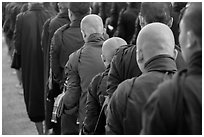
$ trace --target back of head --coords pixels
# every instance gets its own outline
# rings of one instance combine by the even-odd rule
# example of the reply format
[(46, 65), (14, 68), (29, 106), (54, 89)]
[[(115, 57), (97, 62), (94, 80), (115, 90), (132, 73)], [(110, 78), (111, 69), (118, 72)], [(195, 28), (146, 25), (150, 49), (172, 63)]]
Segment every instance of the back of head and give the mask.
[(174, 54), (175, 43), (173, 33), (170, 28), (166, 25), (162, 23), (151, 23), (142, 28), (143, 29), (139, 32), (137, 40), (137, 60), (139, 67), (141, 63), (143, 66), (149, 59), (158, 55), (166, 54), (171, 56), (172, 57), (176, 56)]
[(106, 58), (107, 60), (111, 61), (116, 51), (116, 48), (117, 50), (120, 46), (125, 45), (127, 45), (126, 41), (124, 39), (117, 37), (113, 37), (108, 39), (103, 43), (102, 49), (102, 53)]
[(82, 19), (81, 24), (81, 30), (85, 38), (86, 37), (90, 37), (88, 36), (94, 33), (98, 33), (103, 34), (104, 32), (103, 22), (100, 16), (93, 14), (91, 14), (86, 16)]
[(88, 14), (89, 14), (90, 10), (91, 4), (90, 2), (70, 2), (69, 5), (69, 10), (72, 11), (72, 12), (75, 16), (79, 18), (80, 17), (82, 17)]
[(140, 11), (142, 18), (143, 16), (147, 24), (155, 22), (162, 22), (160, 23), (168, 24), (171, 19), (171, 16), (172, 6), (171, 2), (143, 2), (141, 5), (141, 11)]
[(124, 39), (117, 37), (113, 37), (108, 39), (103, 43), (102, 50), (103, 61), (107, 63), (107, 64), (111, 64), (110, 63), (116, 51), (119, 47), (123, 45), (127, 45), (126, 41)]
[(189, 3), (189, 7), (186, 10), (183, 16), (183, 18), (182, 18), (185, 25), (185, 27), (187, 31), (191, 31), (199, 38), (200, 42), (200, 47), (202, 44), (202, 3), (200, 2), (191, 2), (193, 3)]

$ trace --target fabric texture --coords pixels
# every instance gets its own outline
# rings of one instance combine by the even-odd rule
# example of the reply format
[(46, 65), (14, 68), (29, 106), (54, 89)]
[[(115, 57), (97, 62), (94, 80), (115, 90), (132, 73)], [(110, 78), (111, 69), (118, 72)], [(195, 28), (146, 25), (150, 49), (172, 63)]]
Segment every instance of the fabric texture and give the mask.
[(97, 74), (104, 71), (105, 67), (102, 61), (100, 56), (102, 51), (101, 48), (104, 41), (104, 39), (103, 35), (96, 33), (94, 33), (89, 36), (88, 40), (82, 48), (70, 55), (69, 60), (66, 65), (66, 69), (65, 71), (67, 74), (67, 80), (68, 84), (66, 88), (66, 92), (63, 100), (64, 106), (64, 111), (65, 113), (69, 113), (72, 109), (79, 108), (78, 112), (76, 111), (73, 113), (78, 113), (79, 115), (80, 129), (82, 126), (82, 124), (84, 120), (85, 114), (85, 110), (87, 95), (87, 90), (88, 86), (90, 83), (92, 78)]
[(142, 109), (144, 106), (147, 100), (160, 83), (167, 79), (166, 77), (171, 78), (174, 73), (177, 70), (175, 62), (173, 58), (167, 55), (160, 55), (152, 58), (145, 64), (145, 68), (146, 72), (144, 72), (141, 76), (132, 78), (125, 81), (121, 83), (113, 94), (113, 95), (110, 100), (110, 103), (108, 107), (108, 112), (106, 122), (106, 134), (130, 135), (137, 135), (139, 134), (141, 129)]
[(45, 117), (44, 108), (44, 92), (43, 69), (43, 55), (41, 47), (41, 34), (43, 29), (43, 25), (46, 20), (50, 17), (49, 13), (43, 9), (42, 5), (38, 3), (32, 5), (28, 11), (21, 13), (17, 16), (16, 22), (16, 26), (14, 36), (14, 44), (18, 54), (21, 56), (22, 79), (23, 86), (24, 92), (24, 98), (28, 115), (31, 121), (32, 121), (36, 122), (43, 121)]
[(165, 82), (160, 85), (156, 91), (152, 94), (144, 108), (143, 115), (143, 121), (142, 119), (143, 128), (141, 134), (174, 135), (202, 135), (202, 52), (197, 52), (192, 56), (188, 65), (188, 69), (182, 70), (175, 74), (175, 75), (172, 79)]
[[(97, 75), (93, 78), (88, 88), (87, 94), (86, 109), (86, 114), (83, 125), (83, 130), (85, 133), (86, 134), (102, 134), (99, 132), (95, 131), (96, 125), (101, 123), (97, 123), (100, 115), (103, 104), (107, 95), (106, 89), (107, 83), (107, 81), (109, 69), (108, 67), (104, 72)], [(104, 132), (103, 132), (105, 135), (105, 125), (103, 125)]]

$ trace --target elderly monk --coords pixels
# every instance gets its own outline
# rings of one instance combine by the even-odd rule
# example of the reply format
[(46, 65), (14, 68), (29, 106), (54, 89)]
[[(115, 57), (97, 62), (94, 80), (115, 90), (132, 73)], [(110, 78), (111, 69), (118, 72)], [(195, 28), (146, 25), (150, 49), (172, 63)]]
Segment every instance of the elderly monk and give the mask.
[[(110, 38), (103, 43), (102, 50), (102, 56), (101, 54), (102, 61), (103, 61), (106, 68), (106, 70), (102, 73), (97, 74), (92, 80), (88, 88), (87, 98), (86, 107), (86, 116), (83, 124), (83, 134), (105, 134), (105, 123), (104, 112), (101, 110), (103, 105), (105, 98), (106, 95), (107, 97), (106, 87), (107, 79), (111, 61), (116, 51), (119, 47), (123, 45), (127, 45), (126, 41), (121, 38), (117, 37), (113, 37), (111, 38)], [(97, 122), (99, 117), (100, 116), (104, 121), (103, 123)], [(100, 114), (101, 111), (103, 112)], [(97, 125), (97, 129), (96, 127)]]
[(103, 35), (104, 33), (104, 29), (102, 19), (97, 15), (92, 14), (84, 17), (81, 22), (80, 26), (83, 38), (85, 43), (82, 48), (73, 53), (69, 56), (69, 59), (66, 65), (66, 69), (65, 71), (67, 76), (66, 85), (66, 92), (63, 99), (64, 109), (64, 113), (68, 116), (78, 115), (78, 119), (80, 124), (80, 128), (81, 128), (85, 115), (85, 110), (87, 95), (87, 88), (91, 81), (94, 76), (100, 72), (104, 72), (105, 68), (100, 56), (102, 51), (101, 49), (104, 41), (105, 40)]
[(145, 26), (140, 32), (138, 36), (137, 43), (137, 62), (141, 71), (142, 71), (142, 76), (132, 78), (125, 81), (120, 84), (114, 93), (111, 99), (108, 107), (108, 111), (106, 123), (106, 134), (139, 134), (141, 129), (141, 117), (142, 109), (148, 98), (161, 82), (165, 79), (170, 77), (177, 70), (175, 62), (176, 54), (174, 39), (173, 33), (167, 25), (160, 23), (153, 23)]
[(189, 135), (202, 134), (202, 3), (190, 3), (189, 7), (185, 11), (180, 23), (180, 32), (179, 41), (181, 45), (182, 54), (185, 60), (188, 64), (188, 68), (180, 71), (171, 79), (161, 84), (156, 91), (152, 94), (147, 103), (144, 110), (143, 117), (143, 127), (142, 134), (155, 134), (182, 135), (187, 134)]

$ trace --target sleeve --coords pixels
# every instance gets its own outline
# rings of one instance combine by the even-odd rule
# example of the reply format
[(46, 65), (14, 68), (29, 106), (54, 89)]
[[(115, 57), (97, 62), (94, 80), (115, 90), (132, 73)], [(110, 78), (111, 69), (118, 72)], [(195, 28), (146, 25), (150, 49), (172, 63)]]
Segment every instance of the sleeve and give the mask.
[(107, 86), (107, 93), (111, 96), (114, 92), (119, 84), (121, 83), (119, 82), (122, 82), (120, 77), (119, 68), (120, 70), (119, 64), (120, 56), (116, 54), (113, 58), (111, 64), (110, 70), (108, 75)]
[(84, 122), (84, 127), (83, 131), (88, 134), (93, 134), (95, 128), (100, 112), (101, 108), (97, 95), (97, 91), (98, 83), (100, 79), (101, 76), (100, 75), (96, 75), (98, 76), (94, 77), (88, 88), (87, 100), (86, 105), (86, 114)]
[[(144, 108), (142, 115), (142, 129), (140, 134), (149, 135), (163, 135), (172, 134), (173, 128), (171, 127), (173, 120), (172, 114), (174, 111), (172, 108), (172, 103), (174, 103), (170, 100), (171, 96), (169, 93), (173, 92), (170, 90), (172, 85), (167, 85), (163, 83), (162, 87), (161, 85), (160, 85), (157, 90), (153, 92), (151, 96), (149, 98)], [(169, 131), (167, 130), (170, 129)]]
[(77, 67), (78, 61), (78, 55), (76, 55), (80, 52), (73, 52), (69, 57), (69, 59), (66, 65), (67, 80), (66, 81), (66, 90), (65, 94), (63, 98), (63, 102), (65, 110), (69, 110), (66, 112), (69, 112), (71, 114), (75, 113), (78, 108), (79, 104), (79, 100), (81, 95), (80, 78), (78, 72), (78, 65)]
[(16, 23), (14, 33), (14, 45), (16, 50), (19, 55), (21, 55), (21, 48), (22, 40), (21, 42), (22, 28), (22, 14), (18, 14), (17, 18), (16, 19)]
[(126, 90), (123, 84), (124, 83), (121, 83), (116, 90), (111, 98), (108, 106), (107, 109), (106, 128), (106, 134), (109, 135), (122, 135), (123, 133), (123, 120), (125, 111), (126, 101), (126, 93), (124, 91)]
[(50, 62), (53, 74), (54, 81), (58, 82), (56, 83), (60, 83), (60, 82), (62, 78), (62, 68), (60, 66), (60, 52), (61, 44), (60, 35), (57, 33), (56, 32), (52, 39), (51, 43), (50, 52), (50, 61), (52, 62)]

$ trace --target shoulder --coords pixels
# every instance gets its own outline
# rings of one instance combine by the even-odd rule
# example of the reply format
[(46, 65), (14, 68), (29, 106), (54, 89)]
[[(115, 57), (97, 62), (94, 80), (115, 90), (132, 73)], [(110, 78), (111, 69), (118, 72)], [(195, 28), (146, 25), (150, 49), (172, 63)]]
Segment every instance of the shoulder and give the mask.
[(133, 83), (133, 79), (129, 79), (122, 82), (122, 83), (118, 85), (118, 87), (113, 94), (110, 100), (110, 105), (113, 109), (114, 106), (115, 110), (116, 111), (121, 111), (119, 112), (124, 113), (125, 111), (126, 105), (127, 107), (128, 97), (129, 92), (131, 89), (131, 87)]
[(128, 79), (120, 83), (117, 88), (113, 94), (113, 96), (114, 96), (119, 99), (120, 98), (127, 98), (128, 95), (134, 83), (135, 79), (136, 78), (131, 78), (133, 79)]
[(63, 33), (64, 31), (69, 28), (69, 24), (66, 24), (56, 30), (54, 33), (53, 37), (54, 41), (58, 41), (56, 42), (61, 43), (61, 39), (63, 35)]
[(136, 46), (129, 44), (128, 45), (124, 45), (118, 48), (116, 52), (116, 56), (117, 55), (121, 53), (129, 51)]
[(158, 86), (155, 92), (153, 92), (152, 97), (153, 98), (157, 100), (158, 100), (159, 103), (162, 104), (170, 105), (177, 100), (178, 95), (180, 88), (181, 85), (180, 84), (186, 72), (185, 73), (185, 69), (184, 71), (180, 71), (175, 74), (172, 78), (173, 79), (166, 80), (160, 84)]
[(54, 36), (61, 35), (62, 35), (63, 32), (69, 28), (69, 24), (66, 24), (56, 30), (54, 34)]
[(102, 73), (99, 73), (95, 76), (94, 76), (91, 82), (93, 84), (98, 84), (99, 81), (102, 77)]
[[(83, 47), (81, 47), (81, 48), (74, 52), (69, 55), (68, 65), (69, 64), (78, 64), (78, 63), (80, 60), (81, 53), (83, 49)], [(66, 64), (66, 66), (67, 66), (67, 65)]]
[(45, 27), (43, 28), (48, 28), (50, 24), (52, 18), (48, 18), (45, 22), (43, 26)]
[(125, 56), (129, 55), (130, 53), (131, 55), (132, 50), (133, 52), (136, 46), (132, 45), (124, 45), (120, 47), (116, 50), (116, 52), (114, 56), (114, 60), (116, 60), (121, 61), (124, 57)]
[(23, 17), (25, 13), (20, 13), (15, 17), (18, 19)]
[(59, 23), (60, 23), (60, 17), (59, 19), (58, 15), (56, 15), (51, 19), (50, 24), (51, 28), (52, 27)]
[(173, 92), (173, 90), (175, 85), (172, 83), (175, 83), (173, 79), (169, 80), (167, 80), (158, 85), (158, 87), (154, 93), (153, 93), (156, 98), (157, 95), (157, 98), (162, 99), (169, 98)]

